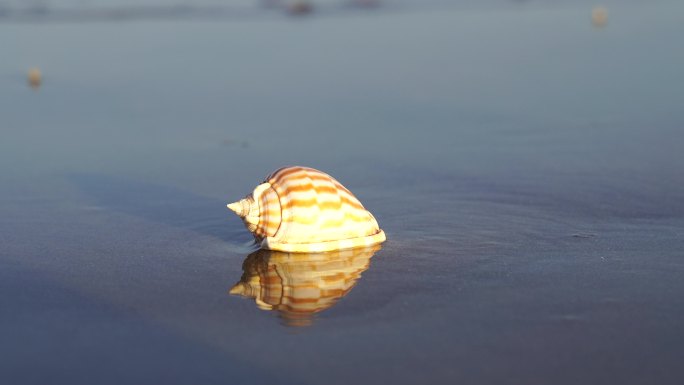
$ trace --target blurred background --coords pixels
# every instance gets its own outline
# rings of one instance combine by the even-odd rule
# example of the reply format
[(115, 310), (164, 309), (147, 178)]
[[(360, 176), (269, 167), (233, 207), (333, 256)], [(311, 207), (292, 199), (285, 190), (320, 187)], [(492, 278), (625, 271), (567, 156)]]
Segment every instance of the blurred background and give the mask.
[[(0, 384), (264, 383), (303, 384), (396, 383), (681, 384), (684, 373), (679, 364), (684, 351), (684, 173), (684, 4), (680, 1), (448, 0), (0, 0)], [(318, 168), (338, 178), (375, 216), (389, 238), (380, 250), (358, 256), (346, 270), (326, 270), (307, 260), (297, 266), (300, 285), (340, 277), (340, 295), (320, 295), (317, 310), (302, 314), (277, 302), (265, 304), (254, 281), (269, 276), (257, 268), (271, 257), (254, 253), (250, 234), (225, 205), (247, 194), (274, 169), (293, 164)], [(270, 260), (275, 270), (288, 265), (288, 258)], [(235, 286), (252, 294), (246, 298), (228, 293)]]

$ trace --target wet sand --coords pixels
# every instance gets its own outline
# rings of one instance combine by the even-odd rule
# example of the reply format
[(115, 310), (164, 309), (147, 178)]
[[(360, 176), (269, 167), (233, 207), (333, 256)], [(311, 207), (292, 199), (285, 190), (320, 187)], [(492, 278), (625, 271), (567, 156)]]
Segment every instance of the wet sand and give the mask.
[[(684, 375), (680, 362), (684, 352), (684, 123), (681, 37), (684, 31), (682, 6), (673, 1), (647, 5), (608, 5), (608, 21), (603, 28), (592, 27), (591, 6), (432, 10), (325, 18), (230, 21), (141, 21), (122, 23), (0, 24), (0, 128), (0, 384), (266, 383), (313, 384), (379, 383), (680, 384)], [(325, 169), (353, 191), (378, 220), (389, 240), (364, 264), (350, 272), (356, 280), (349, 292), (296, 328), (277, 311), (262, 310), (253, 299), (228, 294), (249, 270), (243, 263), (253, 251), (248, 232), (225, 205), (249, 192), (268, 172), (290, 163)], [(33, 91), (26, 82), (26, 71), (36, 65), (43, 72), (40, 87)]]

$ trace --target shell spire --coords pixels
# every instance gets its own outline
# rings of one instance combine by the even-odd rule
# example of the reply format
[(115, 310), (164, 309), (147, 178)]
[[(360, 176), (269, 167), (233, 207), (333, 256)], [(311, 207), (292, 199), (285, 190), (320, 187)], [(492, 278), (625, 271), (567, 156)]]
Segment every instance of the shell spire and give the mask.
[(319, 252), (370, 246), (384, 242), (386, 238), (372, 214), (368, 211), (364, 207), (352, 193), (339, 182), (327, 174), (311, 168), (294, 166), (280, 168), (268, 176), (264, 182), (256, 187), (253, 192), (240, 201), (229, 204), (228, 208), (240, 216), (248, 229), (264, 249), (276, 250), (288, 252)]
[(233, 203), (228, 204), (227, 207), (234, 212), (241, 218), (245, 218), (249, 213), (252, 202), (253, 204), (253, 199), (251, 200), (246, 198)]
[(259, 206), (254, 200), (253, 196), (248, 196), (239, 201), (226, 205), (230, 210), (234, 211), (243, 221), (248, 230), (253, 233), (255, 232), (260, 221), (260, 215)]

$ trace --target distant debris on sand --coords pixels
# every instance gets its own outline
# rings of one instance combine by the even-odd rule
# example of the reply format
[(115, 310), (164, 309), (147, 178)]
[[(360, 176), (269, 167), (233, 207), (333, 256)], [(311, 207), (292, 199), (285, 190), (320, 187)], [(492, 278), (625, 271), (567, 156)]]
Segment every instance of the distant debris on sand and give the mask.
[(301, 0), (295, 0), (287, 4), (287, 9), (290, 14), (297, 15), (303, 15), (311, 13), (313, 10), (313, 5), (309, 1)]
[(32, 89), (37, 90), (40, 86), (42, 82), (42, 73), (40, 69), (36, 67), (34, 67), (29, 69), (27, 74), (27, 78), (29, 85)]
[(607, 8), (601, 6), (597, 6), (592, 9), (591, 18), (593, 26), (598, 28), (602, 28), (606, 26), (608, 17), (608, 13)]
[(380, 6), (380, 0), (353, 0), (352, 3), (353, 5), (362, 7), (371, 8)]

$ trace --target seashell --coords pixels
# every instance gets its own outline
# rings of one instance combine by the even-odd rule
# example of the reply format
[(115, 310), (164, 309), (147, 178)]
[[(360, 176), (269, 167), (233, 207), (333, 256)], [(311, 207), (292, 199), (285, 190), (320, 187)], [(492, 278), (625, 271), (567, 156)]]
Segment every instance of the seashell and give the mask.
[(290, 253), (266, 250), (259, 250), (249, 255), (243, 263), (243, 274), (240, 281), (229, 290), (231, 294), (255, 299), (257, 307), (263, 310), (277, 311), (287, 326), (309, 326), (313, 321), (314, 315), (333, 306), (353, 288), (363, 272), (368, 269), (371, 257), (380, 249), (380, 245), (367, 247), (322, 253)]
[(368, 246), (384, 242), (386, 238), (372, 214), (365, 209), (352, 193), (336, 180), (327, 174), (311, 168), (295, 166), (281, 168), (275, 171), (242, 200), (227, 205), (230, 209), (239, 215), (262, 248), (290, 252), (319, 252)]

